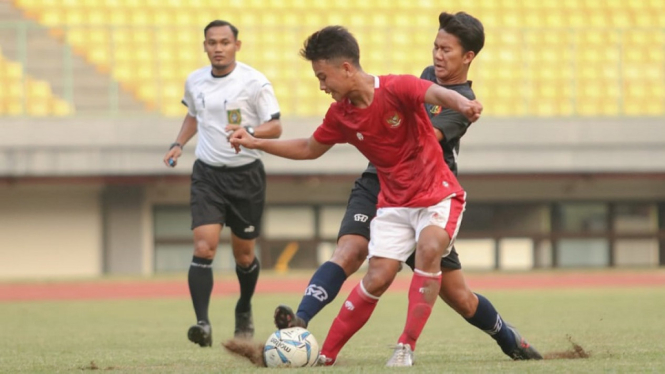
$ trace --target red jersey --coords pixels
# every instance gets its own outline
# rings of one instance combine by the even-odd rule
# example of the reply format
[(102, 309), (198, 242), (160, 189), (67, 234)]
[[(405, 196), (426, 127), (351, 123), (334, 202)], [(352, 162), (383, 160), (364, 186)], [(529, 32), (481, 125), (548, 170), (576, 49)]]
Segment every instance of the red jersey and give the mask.
[(348, 100), (332, 103), (322, 123), (312, 135), (321, 144), (349, 143), (353, 145), (376, 167), (381, 186), (377, 207), (428, 207), (436, 204), (448, 196), (463, 193), (461, 186), (444, 161), (443, 154), (423, 104), (425, 92), (433, 83), (410, 75), (389, 75), (375, 77), (375, 88), (373, 101), (367, 108), (357, 108)]

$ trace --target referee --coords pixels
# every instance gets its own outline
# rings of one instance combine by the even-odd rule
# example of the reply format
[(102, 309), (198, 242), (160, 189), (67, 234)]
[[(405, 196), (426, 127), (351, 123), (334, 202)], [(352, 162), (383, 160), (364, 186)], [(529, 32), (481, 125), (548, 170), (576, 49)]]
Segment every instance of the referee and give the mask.
[(188, 282), (197, 322), (188, 329), (188, 339), (204, 348), (212, 345), (211, 327), (208, 311), (213, 284), (212, 262), (215, 256), (222, 228), (225, 224), (231, 229), (233, 252), (236, 264), (236, 272), (240, 286), (240, 296), (235, 309), (235, 338), (252, 338), (254, 331), (251, 307), (251, 300), (258, 279), (260, 266), (255, 254), (255, 241), (260, 232), (265, 198), (265, 174), (260, 151), (249, 150), (236, 154), (226, 136), (239, 129), (253, 136), (264, 138), (277, 138), (281, 135), (280, 110), (271, 84), (262, 73), (236, 60), (235, 56), (241, 47), (237, 28), (227, 21), (216, 20), (205, 26), (203, 46), (211, 64), (190, 74), (186, 81), (183, 102), (188, 111), (176, 140), (164, 157), (164, 164), (175, 167), (185, 145), (195, 134), (199, 134), (191, 182), (191, 208), (194, 251), (188, 274)]

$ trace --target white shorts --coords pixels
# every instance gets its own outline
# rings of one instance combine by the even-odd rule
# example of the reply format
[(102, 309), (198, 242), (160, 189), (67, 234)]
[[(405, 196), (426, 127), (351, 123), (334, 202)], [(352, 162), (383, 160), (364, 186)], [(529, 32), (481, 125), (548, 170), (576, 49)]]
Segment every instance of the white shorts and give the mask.
[(433, 225), (443, 228), (448, 234), (451, 240), (449, 246), (444, 252), (443, 257), (449, 254), (458, 233), (460, 227), (465, 206), (466, 192), (462, 196), (452, 195), (446, 198), (437, 204), (426, 208), (415, 208), (397, 207), (379, 208), (375, 217), (371, 222), (370, 231), (369, 258), (376, 256), (398, 260), (403, 262), (414, 252), (420, 234), (425, 227)]

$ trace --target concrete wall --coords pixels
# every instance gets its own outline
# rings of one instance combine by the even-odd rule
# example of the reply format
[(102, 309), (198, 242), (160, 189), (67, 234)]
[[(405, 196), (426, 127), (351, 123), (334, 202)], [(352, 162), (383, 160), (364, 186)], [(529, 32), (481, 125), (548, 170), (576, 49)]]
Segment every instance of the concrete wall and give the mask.
[(61, 185), (12, 185), (2, 184), (0, 188), (0, 278), (86, 277), (101, 275), (102, 265), (102, 225), (99, 186)]
[[(189, 205), (189, 178), (144, 178), (120, 182), (112, 178), (71, 179), (55, 178), (4, 180), (0, 186), (0, 279), (71, 277), (92, 277), (107, 273), (152, 275), (154, 258), (154, 233), (153, 210), (156, 205)], [(474, 202), (577, 201), (636, 201), (665, 202), (665, 176), (659, 174), (609, 175), (487, 175), (467, 174), (460, 179), (469, 193), (469, 200)], [(534, 263), (548, 267), (552, 249), (534, 247), (528, 238), (503, 238), (496, 246), (492, 239), (461, 239), (458, 245), (466, 269), (492, 269), (496, 266), (507, 269), (530, 269)], [(294, 204), (322, 204), (343, 207), (346, 203), (355, 175), (333, 177), (272, 175), (268, 184), (268, 205), (273, 207)], [(613, 250), (618, 264), (657, 265), (659, 252), (657, 240), (622, 239)], [(336, 232), (338, 217), (330, 225), (330, 232)], [(188, 232), (189, 221), (176, 226)], [(266, 227), (266, 235), (274, 231)]]
[[(470, 128), (464, 138), (459, 160), (462, 173), (599, 173), (654, 172), (665, 173), (665, 119), (661, 117), (639, 118), (577, 118), (550, 119), (530, 118), (484, 118)], [(133, 118), (76, 118), (63, 119), (0, 119), (0, 176), (143, 175), (187, 175), (191, 171), (188, 167), (194, 160), (194, 142), (185, 146), (185, 155), (178, 168), (165, 168), (161, 160), (169, 144), (176, 138), (182, 120), (157, 117)], [(286, 175), (301, 174), (354, 174), (362, 170), (366, 164), (365, 158), (351, 146), (340, 144), (319, 159), (310, 161), (293, 161), (271, 156), (264, 158), (269, 173)], [(283, 138), (309, 137), (321, 120), (285, 118)]]
[(101, 197), (103, 208), (104, 234), (104, 272), (114, 274), (150, 274), (152, 270), (151, 231), (152, 233), (151, 207), (146, 203), (145, 194), (145, 187), (141, 185), (119, 186), (112, 185), (105, 188)]

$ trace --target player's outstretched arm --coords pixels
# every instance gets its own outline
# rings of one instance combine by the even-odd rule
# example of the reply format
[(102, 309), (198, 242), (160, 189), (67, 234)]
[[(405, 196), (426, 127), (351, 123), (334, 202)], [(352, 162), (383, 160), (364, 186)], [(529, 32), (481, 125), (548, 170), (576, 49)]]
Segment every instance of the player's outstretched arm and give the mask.
[(282, 140), (256, 138), (250, 135), (243, 129), (239, 129), (229, 136), (229, 140), (231, 144), (235, 149), (237, 154), (241, 150), (240, 146), (251, 149), (258, 149), (271, 154), (282, 157), (297, 160), (304, 160), (315, 159), (319, 157), (329, 150), (334, 145), (322, 144), (315, 140), (314, 137), (306, 138)]
[(479, 118), (483, 108), (479, 101), (468, 99), (454, 90), (447, 89), (433, 83), (427, 90), (425, 94), (424, 101), (429, 104), (450, 108), (465, 115), (470, 122), (474, 122)]

